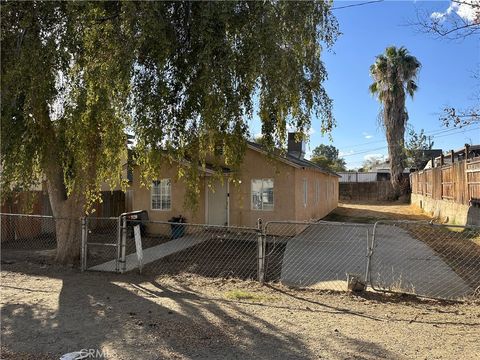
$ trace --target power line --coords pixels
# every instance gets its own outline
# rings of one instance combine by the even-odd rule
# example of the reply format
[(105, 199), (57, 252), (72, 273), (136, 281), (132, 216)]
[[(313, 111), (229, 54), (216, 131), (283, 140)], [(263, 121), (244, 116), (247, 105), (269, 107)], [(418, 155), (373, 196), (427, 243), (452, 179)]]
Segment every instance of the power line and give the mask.
[(347, 8), (361, 6), (376, 3), (382, 2), (385, 0), (373, 0), (375, 1), (370, 1), (356, 4), (352, 4), (343, 6), (335, 7), (331, 8), (331, 10), (336, 10), (343, 9)]
[[(383, 147), (367, 149), (365, 149), (359, 152), (357, 152), (350, 154), (346, 154), (341, 156), (342, 158), (350, 156), (353, 156), (360, 155), (368, 153), (372, 151), (376, 151), (383, 150), (388, 148), (388, 146), (383, 146)], [(461, 134), (462, 132), (454, 132), (456, 133), (452, 133), (440, 135), (432, 135), (433, 139), (451, 136)], [(468, 130), (468, 131), (472, 131), (479, 130), (480, 128), (479, 126), (478, 128), (468, 129)], [(463, 133), (466, 132), (467, 129), (460, 128), (455, 130), (463, 130)], [(437, 134), (441, 134), (441, 131), (440, 133)]]
[[(461, 128), (454, 128), (446, 129), (444, 128), (433, 130), (424, 131), (424, 135), (427, 136), (434, 136), (442, 133), (451, 132), (456, 132), (461, 133), (462, 130), (465, 131), (467, 126), (475, 125), (473, 122), (472, 124), (468, 124), (464, 126)], [(350, 149), (367, 145), (376, 144), (386, 142), (385, 138), (382, 140), (374, 141), (357, 144), (351, 145), (346, 149)]]

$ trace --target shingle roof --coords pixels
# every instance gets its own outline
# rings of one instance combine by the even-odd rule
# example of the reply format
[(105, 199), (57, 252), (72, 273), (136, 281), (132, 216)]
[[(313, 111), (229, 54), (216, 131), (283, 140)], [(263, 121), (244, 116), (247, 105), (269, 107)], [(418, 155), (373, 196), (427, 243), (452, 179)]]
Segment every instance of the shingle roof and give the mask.
[[(306, 159), (296, 157), (288, 153), (280, 155), (281, 154), (275, 154), (276, 157), (284, 160), (291, 165), (294, 164), (298, 166), (306, 168), (310, 168), (324, 173), (340, 177), (338, 174), (330, 170), (324, 168)], [(262, 152), (267, 152), (262, 145), (254, 142), (248, 141), (248, 145), (255, 150)]]

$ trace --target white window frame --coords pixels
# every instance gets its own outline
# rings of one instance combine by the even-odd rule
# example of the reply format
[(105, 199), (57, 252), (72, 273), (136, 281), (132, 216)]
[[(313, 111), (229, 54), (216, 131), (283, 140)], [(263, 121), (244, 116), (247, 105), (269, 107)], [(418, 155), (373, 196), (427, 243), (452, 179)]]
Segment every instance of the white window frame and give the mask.
[(318, 204), (320, 201), (320, 180), (316, 179), (315, 182), (315, 201), (314, 199), (315, 204)]
[[(161, 178), (163, 179), (154, 180), (151, 187), (150, 192), (150, 209), (153, 211), (171, 211), (172, 207), (172, 186), (171, 179), (169, 178)], [(153, 197), (155, 196), (159, 196), (160, 200), (160, 206), (162, 206), (162, 196), (166, 196), (167, 195), (170, 197), (170, 206), (167, 208), (154, 208), (153, 205)], [(166, 194), (162, 193), (162, 182), (166, 181), (170, 182), (169, 183), (169, 192), (170, 193)], [(159, 194), (154, 194), (155, 188), (155, 182), (158, 182), (159, 190)]]
[(307, 207), (308, 199), (308, 183), (306, 178), (303, 178), (303, 200), (304, 204), (303, 204), (305, 208)]
[[(251, 179), (251, 189), (250, 194), (251, 206), (251, 210), (256, 211), (274, 211), (275, 205), (275, 193), (274, 195), (275, 182), (273, 178), (254, 178), (256, 179)], [(272, 207), (267, 209), (264, 209), (263, 200), (263, 196), (264, 182), (266, 182), (267, 181), (271, 181), (273, 185), (272, 188), (273, 189), (272, 196), (273, 196)], [(262, 203), (262, 208), (258, 209), (254, 207), (253, 196), (253, 182), (256, 181), (260, 181), (262, 182), (262, 186), (260, 192), (262, 200), (261, 205)]]

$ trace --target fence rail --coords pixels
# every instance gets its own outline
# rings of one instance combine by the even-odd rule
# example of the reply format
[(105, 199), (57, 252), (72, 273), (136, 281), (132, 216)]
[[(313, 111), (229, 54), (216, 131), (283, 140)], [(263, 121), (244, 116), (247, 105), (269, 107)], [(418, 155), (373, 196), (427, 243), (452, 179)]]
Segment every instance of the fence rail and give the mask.
[[(215, 226), (154, 221), (133, 221), (123, 216), (116, 218), (93, 218), (71, 219), (79, 222), (82, 250), (81, 266), (83, 270), (118, 272), (140, 271), (155, 276), (198, 276), (206, 278), (222, 278), (255, 279), (261, 282), (277, 282), (296, 287), (343, 291), (352, 285), (352, 278), (360, 285), (377, 291), (407, 293), (424, 297), (460, 300), (480, 297), (480, 228), (471, 226), (453, 226), (411, 221), (379, 221), (373, 224), (321, 222), (272, 221), (253, 227)], [(58, 220), (52, 217), (15, 214), (1, 214), (1, 260), (16, 258), (24, 259), (54, 254), (57, 243), (55, 225)]]

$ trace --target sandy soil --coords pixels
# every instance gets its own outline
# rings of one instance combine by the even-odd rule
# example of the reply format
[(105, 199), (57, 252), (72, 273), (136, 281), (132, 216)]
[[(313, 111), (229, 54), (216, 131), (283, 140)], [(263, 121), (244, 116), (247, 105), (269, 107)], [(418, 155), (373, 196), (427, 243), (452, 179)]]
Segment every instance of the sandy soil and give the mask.
[(309, 291), (298, 291), (278, 286), (261, 286), (254, 282), (206, 279), (197, 277), (158, 278), (135, 275), (121, 275), (94, 273), (81, 273), (76, 270), (24, 262), (4, 264), (1, 273), (2, 359), (56, 359), (60, 354), (84, 348), (101, 350), (110, 359), (319, 359), (471, 359), (480, 357), (480, 305), (475, 303), (451, 304), (369, 293), (361, 297), (344, 293), (332, 294)]
[(350, 202), (348, 203), (339, 203), (337, 208), (325, 218), (322, 220), (336, 221), (365, 222), (369, 222), (373, 223), (379, 220), (431, 220), (431, 217), (420, 209), (407, 203), (401, 202)]

